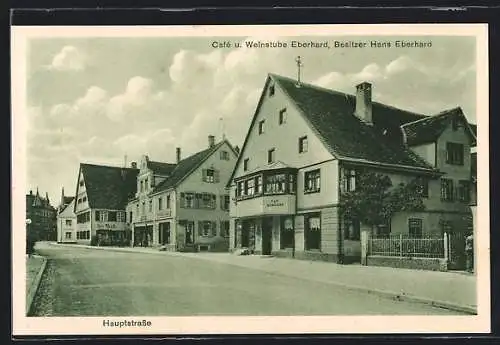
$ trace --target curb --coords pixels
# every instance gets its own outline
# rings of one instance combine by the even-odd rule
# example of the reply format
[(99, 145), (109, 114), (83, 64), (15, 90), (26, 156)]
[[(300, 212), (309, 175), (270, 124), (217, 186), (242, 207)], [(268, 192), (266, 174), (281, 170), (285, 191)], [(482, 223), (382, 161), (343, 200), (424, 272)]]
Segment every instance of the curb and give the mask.
[(26, 304), (26, 315), (28, 316), (31, 309), (34, 298), (37, 292), (44, 272), (48, 261), (45, 257), (41, 256), (37, 256), (39, 257), (43, 260), (40, 268), (35, 278), (30, 287), (28, 287), (28, 292)]
[(477, 310), (474, 306), (461, 305), (444, 301), (433, 300), (429, 298), (421, 297), (382, 290), (353, 285), (331, 281), (327, 281), (305, 278), (280, 272), (267, 270), (255, 267), (251, 267), (232, 262), (224, 262), (200, 256), (186, 256), (181, 253), (162, 251), (154, 252), (156, 251), (135, 251), (118, 248), (102, 247), (95, 247), (79, 245), (70, 245), (57, 243), (52, 245), (90, 249), (104, 250), (120, 252), (165, 255), (193, 258), (195, 259), (209, 261), (241, 267), (249, 269), (303, 280), (329, 284), (349, 290), (372, 294), (382, 297), (400, 301), (404, 301), (423, 304), (473, 315), (477, 315)]

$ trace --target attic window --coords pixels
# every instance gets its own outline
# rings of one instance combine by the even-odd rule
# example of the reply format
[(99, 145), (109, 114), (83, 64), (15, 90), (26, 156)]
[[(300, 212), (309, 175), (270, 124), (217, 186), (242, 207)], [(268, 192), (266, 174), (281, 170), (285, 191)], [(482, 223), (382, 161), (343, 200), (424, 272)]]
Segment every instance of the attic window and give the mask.
[(453, 131), (455, 131), (459, 128), (462, 127), (462, 121), (460, 121), (460, 119), (456, 118), (456, 117), (452, 119), (452, 127)]
[(259, 135), (264, 133), (264, 126), (265, 120), (261, 120), (258, 125), (258, 129)]
[(272, 85), (269, 87), (269, 95), (270, 97), (274, 96), (275, 91), (275, 87), (276, 86)]

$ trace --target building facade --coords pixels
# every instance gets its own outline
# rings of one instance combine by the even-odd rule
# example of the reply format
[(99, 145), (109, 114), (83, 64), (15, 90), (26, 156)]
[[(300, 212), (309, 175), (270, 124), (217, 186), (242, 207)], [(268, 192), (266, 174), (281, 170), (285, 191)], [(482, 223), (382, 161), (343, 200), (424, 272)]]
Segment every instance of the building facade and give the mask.
[(31, 191), (26, 196), (26, 212), (27, 226), (27, 236), (37, 241), (55, 241), (57, 236), (56, 223), (56, 209), (51, 205), (47, 192), (45, 198), (41, 197), (37, 188), (36, 195)]
[(76, 243), (76, 216), (74, 212), (74, 197), (64, 195), (64, 188), (62, 188), (60, 204), (57, 209), (57, 243)]
[(136, 194), (136, 181), (138, 169), (133, 166), (129, 168), (98, 165), (81, 163), (78, 175), (74, 206), (74, 212), (76, 216), (76, 242), (83, 244), (108, 245), (128, 245), (131, 240), (131, 233), (126, 224), (125, 208), (127, 204), (127, 200)]
[(459, 107), (433, 116), (412, 113), (372, 101), (371, 85), (365, 82), (358, 85), (354, 95), (346, 94), (270, 74), (267, 79), (244, 143), (228, 185), (231, 191), (230, 224), (230, 249), (246, 247), (257, 253), (344, 262), (360, 260), (360, 232), (364, 225), (355, 220), (342, 219), (340, 209), (343, 192), (356, 190), (357, 174), (362, 170), (382, 173), (390, 178), (393, 186), (417, 179), (422, 182), (421, 188), (426, 211), (397, 213), (390, 222), (375, 229), (376, 236), (392, 233), (404, 233), (417, 237), (427, 233), (438, 233), (463, 226), (463, 218), (471, 212), (468, 206), (471, 167), (470, 148), (475, 145), (475, 126), (470, 126)]
[(127, 221), (131, 227), (134, 239), (131, 245), (138, 246), (164, 246), (166, 250), (175, 251), (227, 251), (229, 244), (229, 194), (226, 189), (226, 185), (236, 160), (237, 154), (229, 142), (225, 139), (216, 144), (214, 136), (209, 136), (207, 148), (186, 158), (181, 159), (181, 148), (176, 148), (176, 162), (173, 169), (168, 170), (162, 175), (151, 165), (148, 156), (143, 156), (140, 163), (140, 170), (137, 182), (137, 193), (127, 206)]

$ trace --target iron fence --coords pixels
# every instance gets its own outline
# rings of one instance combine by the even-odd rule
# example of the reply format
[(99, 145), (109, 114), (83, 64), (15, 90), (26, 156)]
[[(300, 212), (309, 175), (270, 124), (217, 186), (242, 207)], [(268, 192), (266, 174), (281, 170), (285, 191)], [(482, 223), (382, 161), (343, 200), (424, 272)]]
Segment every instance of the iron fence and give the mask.
[(416, 238), (402, 234), (395, 234), (379, 238), (370, 238), (369, 255), (375, 255), (397, 257), (439, 258), (445, 258), (445, 237), (437, 237), (434, 235), (423, 235), (422, 237)]

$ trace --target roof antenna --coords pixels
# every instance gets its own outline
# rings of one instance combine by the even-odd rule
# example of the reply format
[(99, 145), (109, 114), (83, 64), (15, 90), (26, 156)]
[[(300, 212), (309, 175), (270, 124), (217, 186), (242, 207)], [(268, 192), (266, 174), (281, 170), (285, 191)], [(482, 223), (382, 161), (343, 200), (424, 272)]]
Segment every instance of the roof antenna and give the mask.
[(301, 68), (303, 65), (301, 58), (301, 56), (297, 56), (297, 58), (295, 59), (297, 66), (297, 80), (296, 87), (300, 87), (301, 85)]
[(219, 119), (221, 128), (221, 132), (222, 140), (223, 142), (226, 138), (224, 125), (224, 121), (223, 117), (220, 117)]

